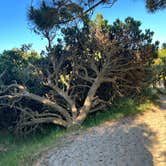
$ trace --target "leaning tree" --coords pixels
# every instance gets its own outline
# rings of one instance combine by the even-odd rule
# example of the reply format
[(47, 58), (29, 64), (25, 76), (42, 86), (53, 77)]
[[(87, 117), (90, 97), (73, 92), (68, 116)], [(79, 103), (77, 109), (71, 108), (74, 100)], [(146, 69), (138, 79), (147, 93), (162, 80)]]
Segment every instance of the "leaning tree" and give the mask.
[[(132, 18), (127, 18), (124, 22), (117, 20), (110, 26), (100, 15), (95, 22), (88, 23), (89, 20), (87, 15), (82, 17), (82, 21), (79, 25), (74, 21), (70, 26), (66, 26), (60, 21), (73, 17), (73, 8), (69, 11), (62, 7), (62, 11), (56, 15), (57, 20), (52, 19), (51, 11), (54, 9), (55, 4), (49, 5), (42, 3), (40, 8), (30, 8), (29, 18), (33, 23), (35, 32), (43, 35), (48, 40), (47, 55), (44, 62), (37, 66), (36, 73), (37, 71), (42, 85), (46, 87), (46, 91), (41, 95), (31, 92), (25, 84), (19, 84), (15, 81), (13, 84), (1, 86), (0, 93), (0, 105), (4, 107), (11, 107), (20, 112), (16, 127), (16, 131), (23, 132), (32, 131), (38, 127), (38, 125), (45, 123), (51, 123), (68, 128), (82, 124), (89, 114), (106, 109), (110, 106), (113, 100), (119, 96), (126, 96), (130, 94), (139, 93), (147, 83), (147, 69), (151, 64), (156, 54), (157, 45), (151, 43), (153, 34), (150, 30), (146, 30), (144, 34), (140, 29), (140, 22), (136, 21)], [(57, 30), (62, 34), (61, 39), (57, 39), (56, 44), (53, 44)], [(104, 97), (100, 94), (102, 87), (109, 85), (107, 89)], [(42, 105), (38, 108), (33, 105), (25, 105), (26, 101), (27, 101)], [(81, 7), (77, 12), (80, 11)]]

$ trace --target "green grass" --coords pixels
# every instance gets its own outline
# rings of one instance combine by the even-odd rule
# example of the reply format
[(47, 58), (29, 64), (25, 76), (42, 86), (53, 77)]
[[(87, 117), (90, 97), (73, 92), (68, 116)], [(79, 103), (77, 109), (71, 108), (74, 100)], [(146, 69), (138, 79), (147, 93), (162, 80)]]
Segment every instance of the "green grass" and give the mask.
[(85, 128), (86, 127), (90, 127), (102, 124), (103, 122), (108, 121), (114, 120), (129, 116), (132, 116), (142, 112), (149, 108), (154, 103), (150, 100), (145, 100), (147, 101), (141, 104), (131, 99), (124, 99), (126, 100), (121, 100), (116, 103), (115, 104), (112, 108), (112, 109), (105, 111), (98, 112), (94, 115), (90, 115), (84, 123)]
[[(1, 132), (0, 135), (0, 147), (1, 145), (6, 148), (7, 148), (7, 152), (0, 152), (0, 166), (30, 166), (37, 157), (38, 159), (40, 152), (41, 152), (52, 146), (56, 146), (57, 139), (59, 139), (64, 136), (67, 132), (67, 131), (59, 127), (52, 127), (48, 128), (41, 133), (30, 137), (27, 138), (29, 139), (20, 140), (16, 140), (13, 136), (12, 134), (5, 132)], [(83, 130), (89, 127), (95, 126), (100, 124), (106, 121), (109, 121), (127, 116), (131, 116), (143, 111), (144, 111), (152, 105), (152, 99), (148, 100), (147, 99), (141, 104), (131, 99), (122, 99), (115, 103), (110, 110), (99, 112), (95, 114), (89, 116), (85, 122), (84, 123), (82, 128)]]
[(44, 132), (41, 134), (37, 134), (28, 138), (28, 139), (21, 140), (15, 139), (15, 138), (12, 134), (5, 132), (0, 133), (0, 145), (1, 145), (6, 148), (7, 148), (7, 151), (2, 153), (0, 153), (0, 166), (28, 166), (32, 165), (33, 161), (38, 157), (38, 152), (40, 152), (47, 148), (48, 148), (52, 145), (56, 144), (56, 139), (60, 138), (61, 137), (66, 133), (65, 130), (64, 130), (57, 127), (56, 128), (52, 128), (48, 129)]

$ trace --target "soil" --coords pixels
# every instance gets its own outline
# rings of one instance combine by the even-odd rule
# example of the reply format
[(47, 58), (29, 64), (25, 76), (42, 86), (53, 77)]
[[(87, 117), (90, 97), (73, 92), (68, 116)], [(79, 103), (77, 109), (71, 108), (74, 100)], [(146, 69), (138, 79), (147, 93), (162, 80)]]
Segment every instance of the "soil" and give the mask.
[(111, 122), (107, 122), (99, 126), (91, 128), (84, 132), (72, 134), (63, 139), (59, 145), (45, 153), (37, 162), (34, 166), (166, 166), (166, 96), (160, 96), (160, 107), (153, 107), (145, 112), (134, 117), (124, 118), (117, 121)]

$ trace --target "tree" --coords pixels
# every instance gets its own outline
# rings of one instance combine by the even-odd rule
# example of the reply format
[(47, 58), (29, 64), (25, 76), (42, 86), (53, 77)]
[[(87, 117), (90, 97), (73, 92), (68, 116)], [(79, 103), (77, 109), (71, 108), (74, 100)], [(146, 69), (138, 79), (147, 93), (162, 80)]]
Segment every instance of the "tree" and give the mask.
[(147, 9), (151, 12), (156, 12), (154, 11), (165, 9), (166, 7), (166, 0), (146, 0), (146, 5)]
[(166, 49), (166, 43), (163, 43), (162, 46), (163, 49)]
[(39, 54), (36, 52), (32, 50), (23, 50), (23, 47), (19, 48), (21, 49), (15, 49), (4, 51), (0, 56), (0, 72), (6, 71), (4, 72), (7, 73), (3, 76), (3, 80), (4, 84), (10, 84), (14, 82), (12, 81), (16, 81), (17, 83), (24, 84), (30, 79), (30, 75), (32, 76), (33, 71), (34, 67), (33, 67), (36, 62), (41, 58)]
[(31, 5), (31, 6), (28, 13), (28, 19), (32, 22), (34, 26), (33, 28), (34, 32), (39, 34), (43, 36), (48, 40), (48, 45), (47, 49), (51, 49), (53, 40), (54, 40), (58, 32), (57, 32), (59, 28), (69, 23), (71, 24), (72, 21), (81, 19), (85, 17), (97, 7), (98, 5), (107, 3), (111, 6), (117, 1), (115, 0), (101, 0), (97, 1), (93, 0), (90, 1), (88, 0), (72, 1), (64, 0), (54, 0), (50, 1), (42, 1), (38, 7)]
[[(29, 11), (29, 18), (36, 21), (36, 23), (42, 25), (39, 27), (41, 31), (41, 29), (44, 24), (48, 27), (52, 27), (56, 25), (62, 25), (78, 18), (82, 18), (83, 16), (88, 14), (88, 15), (97, 7), (101, 5), (106, 5), (107, 7), (111, 7), (119, 0), (90, 0), (92, 1), (86, 0), (73, 1), (63, 0), (54, 0), (50, 1), (44, 0), (41, 4), (37, 10), (33, 5), (33, 0), (32, 0), (31, 7)], [(158, 10), (161, 10), (166, 8), (166, 0), (146, 0), (145, 3), (146, 7), (150, 12), (154, 12)], [(43, 18), (46, 17), (46, 19)], [(42, 17), (43, 19), (40, 18)]]
[[(30, 91), (34, 93), (40, 94), (44, 93), (42, 91), (44, 90), (39, 80), (39, 75), (36, 74), (36, 70), (34, 66), (34, 64), (38, 63), (41, 59), (40, 55), (38, 55), (35, 51), (27, 49), (22, 50), (22, 46), (20, 49), (16, 49), (8, 50), (4, 51), (0, 56), (0, 74), (0, 85), (2, 89), (5, 85), (10, 85), (14, 83), (21, 84), (26, 84), (26, 85), (29, 90)], [(7, 128), (12, 126), (18, 118), (19, 114), (17, 111), (10, 106), (8, 107), (3, 107), (3, 105), (0, 109), (0, 127), (2, 127)]]
[(166, 57), (166, 48), (164, 46), (164, 42), (162, 48), (159, 49), (158, 53), (160, 58), (165, 57)]
[(166, 89), (166, 57), (164, 58), (162, 58), (162, 70), (161, 74), (164, 86)]
[[(0, 96), (1, 106), (11, 106), (21, 112), (16, 128), (20, 132), (24, 132), (34, 130), (40, 124), (47, 123), (51, 123), (68, 128), (78, 125), (81, 125), (89, 114), (108, 108), (116, 97), (129, 95), (129, 91), (132, 94), (141, 91), (147, 81), (146, 79), (146, 67), (150, 66), (156, 54), (156, 45), (152, 44), (152, 37), (153, 33), (148, 29), (144, 34), (139, 28), (141, 23), (129, 17), (124, 22), (117, 20), (111, 25), (107, 25), (107, 21), (103, 20), (103, 18), (99, 15), (95, 22), (92, 22), (91, 26), (88, 26), (87, 21), (83, 22), (83, 27), (76, 26), (72, 27), (62, 28), (62, 32), (64, 35), (64, 39), (58, 41), (49, 51), (45, 61), (37, 70), (42, 80), (42, 85), (46, 87), (47, 89), (44, 94), (40, 95), (29, 91), (28, 87), (24, 84), (22, 85), (16, 83), (1, 87)], [(99, 90), (108, 83), (111, 87), (111, 94), (107, 94), (108, 98), (104, 98), (100, 95)], [(42, 110), (38, 110), (32, 106), (23, 104), (19, 101), (28, 101), (26, 100), (38, 103), (42, 106)], [(72, 31), (76, 32), (74, 36)]]

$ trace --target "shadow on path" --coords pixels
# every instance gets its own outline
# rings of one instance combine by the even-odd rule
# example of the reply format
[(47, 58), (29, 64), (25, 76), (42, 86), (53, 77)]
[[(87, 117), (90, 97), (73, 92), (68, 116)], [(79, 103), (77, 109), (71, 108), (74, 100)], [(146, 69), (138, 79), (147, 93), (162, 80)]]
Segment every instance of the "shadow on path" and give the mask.
[[(111, 126), (110, 125), (98, 127), (93, 128), (81, 135), (72, 135), (67, 138), (67, 146), (62, 146), (58, 148), (54, 149), (46, 155), (44, 161), (37, 165), (50, 166), (60, 166), (58, 165), (65, 166), (153, 166), (153, 158), (147, 147), (152, 146), (151, 139), (154, 139), (155, 135), (148, 127), (146, 124), (137, 125), (133, 126), (131, 119), (124, 119)], [(66, 140), (61, 140), (61, 145), (64, 141)]]
[(166, 164), (166, 110), (165, 112), (166, 104), (166, 97), (161, 95), (161, 108), (154, 107), (152, 110), (147, 111), (141, 115), (135, 116), (136, 117), (124, 118), (115, 122), (107, 122), (102, 125), (88, 129), (87, 131), (81, 132), (81, 134), (72, 134), (59, 141), (58, 146), (44, 154), (42, 158), (34, 166), (165, 166)]

